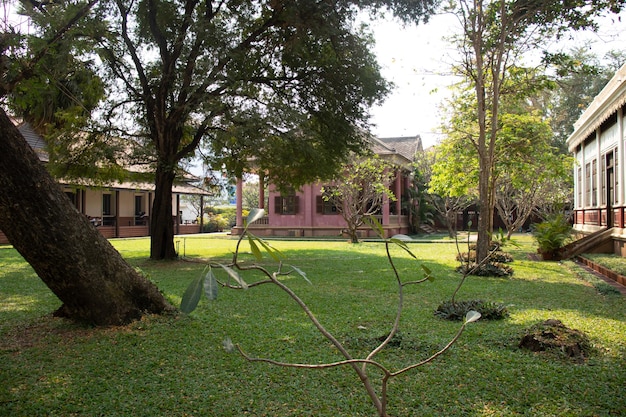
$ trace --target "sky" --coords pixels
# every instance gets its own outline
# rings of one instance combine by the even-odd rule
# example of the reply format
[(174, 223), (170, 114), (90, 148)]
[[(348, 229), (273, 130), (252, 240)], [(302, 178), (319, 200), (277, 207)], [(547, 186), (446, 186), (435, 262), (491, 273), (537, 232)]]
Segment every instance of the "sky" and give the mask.
[[(447, 72), (454, 61), (454, 48), (443, 38), (458, 31), (458, 22), (453, 15), (438, 15), (431, 18), (427, 24), (406, 27), (391, 19), (371, 23), (376, 42), (375, 51), (383, 76), (394, 83), (396, 88), (383, 104), (372, 109), (373, 133), (379, 137), (413, 136), (420, 134), (424, 147), (432, 146), (442, 137), (437, 133), (441, 120), (439, 108), (450, 94), (449, 88), (455, 80)], [(622, 13), (619, 20), (614, 16), (602, 19), (600, 31), (596, 34), (588, 32), (572, 35), (572, 38), (550, 45), (550, 51), (567, 50), (574, 45), (582, 45), (584, 41), (589, 41), (593, 50), (601, 57), (610, 50), (626, 50), (626, 13)]]

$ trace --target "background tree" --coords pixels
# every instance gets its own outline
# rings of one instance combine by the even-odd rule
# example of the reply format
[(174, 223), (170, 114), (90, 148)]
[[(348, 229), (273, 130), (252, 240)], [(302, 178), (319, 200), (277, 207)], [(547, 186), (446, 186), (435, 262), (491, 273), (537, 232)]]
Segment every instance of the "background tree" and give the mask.
[(557, 147), (563, 154), (569, 154), (566, 143), (567, 139), (573, 131), (575, 123), (584, 111), (615, 73), (626, 61), (626, 51), (611, 51), (602, 59), (595, 54), (589, 45), (583, 45), (571, 49), (566, 53), (546, 54), (545, 60), (551, 63), (556, 69), (555, 80), (557, 87), (550, 91), (549, 106), (549, 115), (551, 119), (551, 125), (554, 135), (553, 146)]
[(361, 159), (353, 163), (345, 165), (334, 179), (332, 185), (323, 189), (323, 198), (335, 206), (347, 224), (347, 231), (352, 243), (358, 243), (358, 228), (364, 224), (364, 217), (379, 214), (385, 199), (393, 201), (394, 196), (388, 188), (395, 177), (396, 170), (389, 164), (376, 155)]
[(448, 9), (457, 16), (461, 25), (462, 35), (456, 38), (455, 42), (462, 56), (456, 70), (472, 85), (475, 96), (474, 118), (477, 122), (477, 134), (470, 138), (469, 144), (477, 151), (479, 166), (479, 213), (477, 256), (479, 262), (487, 256), (493, 225), (493, 218), (495, 203), (495, 189), (494, 172), (496, 161), (495, 149), (500, 123), (500, 101), (509, 92), (504, 87), (511, 65), (518, 64), (526, 51), (540, 49), (551, 37), (572, 29), (594, 28), (593, 19), (600, 11), (608, 9), (617, 13), (623, 6), (623, 2), (573, 0), (565, 2), (526, 2), (511, 0), (462, 0), (449, 4)]
[(476, 165), (475, 161), (468, 157), (468, 153), (459, 148), (463, 144), (449, 136), (432, 151), (432, 173), (428, 183), (433, 205), (444, 221), (450, 238), (455, 238), (457, 233), (457, 215), (476, 202), (476, 190), (474, 170)]

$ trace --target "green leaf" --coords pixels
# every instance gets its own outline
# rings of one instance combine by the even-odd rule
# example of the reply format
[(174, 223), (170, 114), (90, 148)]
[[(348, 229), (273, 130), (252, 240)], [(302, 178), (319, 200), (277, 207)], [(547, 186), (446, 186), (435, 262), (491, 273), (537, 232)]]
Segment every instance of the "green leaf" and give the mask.
[(247, 229), (248, 226), (265, 215), (265, 213), (264, 209), (257, 208), (253, 208), (249, 213), (245, 222), (245, 228)]
[(248, 234), (247, 236), (248, 240), (252, 253), (254, 256), (258, 261), (262, 260), (262, 254), (258, 246), (255, 241), (257, 238), (253, 236)]
[(276, 262), (280, 262), (281, 258), (284, 258), (284, 255), (277, 249), (273, 247), (266, 241), (262, 239), (258, 239), (259, 242), (268, 253)]
[(180, 308), (182, 312), (188, 314), (195, 310), (199, 302), (202, 293), (202, 289), (203, 283), (205, 277), (203, 272), (200, 276), (196, 278), (190, 283), (182, 297)]
[(364, 223), (365, 223), (372, 229), (382, 238), (384, 237), (384, 230), (382, 225), (375, 216), (368, 216), (363, 218)]
[(415, 259), (417, 259), (417, 258), (411, 251), (405, 241), (403, 241), (397, 238), (393, 237), (389, 239), (390, 242), (395, 244), (406, 251), (409, 255)]
[(465, 322), (466, 324), (474, 322), (480, 319), (481, 317), (481, 313), (473, 310), (469, 310), (471, 311), (468, 311), (465, 317)]
[(435, 279), (433, 275), (432, 277), (432, 271), (426, 266), (422, 264), (420, 265), (424, 273), (425, 278), (432, 282)]
[(222, 264), (216, 264), (220, 267), (234, 280), (242, 287), (242, 289), (246, 290), (248, 289), (248, 285), (247, 284), (240, 275), (239, 273), (232, 268), (226, 265)]
[(297, 273), (308, 283), (312, 285), (312, 282), (307, 278), (306, 273), (299, 268), (292, 265), (286, 265), (290, 267)]
[(204, 290), (205, 294), (209, 300), (213, 300), (217, 299), (218, 293), (218, 285), (217, 280), (210, 267), (204, 280)]

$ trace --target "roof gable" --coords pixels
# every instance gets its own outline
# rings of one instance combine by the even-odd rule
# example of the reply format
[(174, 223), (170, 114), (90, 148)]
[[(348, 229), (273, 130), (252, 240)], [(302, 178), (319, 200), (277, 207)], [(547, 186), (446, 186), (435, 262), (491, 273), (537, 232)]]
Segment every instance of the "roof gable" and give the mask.
[(372, 151), (379, 156), (402, 160), (403, 163), (409, 163), (413, 162), (417, 153), (423, 150), (421, 138), (418, 134), (417, 136), (395, 137), (378, 138), (372, 137), (370, 140)]

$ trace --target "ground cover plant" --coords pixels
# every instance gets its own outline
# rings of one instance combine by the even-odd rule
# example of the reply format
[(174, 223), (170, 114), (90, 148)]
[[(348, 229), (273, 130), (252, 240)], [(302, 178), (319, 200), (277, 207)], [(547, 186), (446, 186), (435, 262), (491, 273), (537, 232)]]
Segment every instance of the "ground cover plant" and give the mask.
[[(251, 355), (269, 353), (285, 361), (302, 362), (332, 361), (337, 358), (333, 347), (322, 339), (288, 298), (264, 288), (238, 293), (223, 291), (214, 303), (202, 301), (193, 315), (150, 317), (122, 328), (95, 329), (82, 327), (49, 316), (59, 303), (12, 247), (1, 247), (0, 258), (0, 415), (23, 416), (41, 415), (228, 416), (373, 416), (371, 405), (352, 375), (340, 370), (310, 372), (249, 363), (239, 356), (226, 353), (222, 347), (223, 339), (244, 340)], [(521, 247), (508, 250), (515, 257), (514, 277), (468, 277), (458, 296), (463, 299), (486, 299), (507, 305), (510, 316), (503, 320), (478, 322), (468, 328), (456, 345), (439, 360), (393, 382), (389, 388), (393, 400), (389, 412), (392, 416), (540, 416), (621, 415), (626, 409), (626, 399), (620, 392), (626, 381), (626, 302), (623, 297), (602, 295), (562, 263), (532, 261), (527, 255), (537, 251), (529, 236), (515, 237)], [(339, 338), (366, 354), (375, 339), (383, 336), (393, 316), (393, 303), (379, 302), (395, 291), (388, 278), (389, 271), (381, 244), (368, 241), (355, 246), (343, 241), (276, 241), (271, 243), (304, 271), (313, 285), (293, 276), (291, 283)], [(458, 282), (454, 243), (412, 243), (411, 250), (430, 268), (436, 279), (407, 296), (400, 338), (381, 353), (383, 359), (399, 367), (428, 356), (443, 347), (460, 325), (434, 316), (438, 303), (447, 298)], [(519, 340), (525, 329), (553, 317), (569, 327), (585, 332), (594, 348), (594, 355), (581, 364), (518, 349)], [(169, 262), (149, 261), (148, 239), (113, 240), (122, 255), (147, 275), (175, 305), (179, 305), (187, 284), (201, 272), (205, 265), (187, 261)], [(228, 238), (194, 237), (179, 238), (179, 251), (189, 258), (209, 258), (227, 261), (232, 257), (234, 241)], [(416, 263), (400, 249), (395, 255), (402, 273), (409, 273)]]

